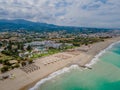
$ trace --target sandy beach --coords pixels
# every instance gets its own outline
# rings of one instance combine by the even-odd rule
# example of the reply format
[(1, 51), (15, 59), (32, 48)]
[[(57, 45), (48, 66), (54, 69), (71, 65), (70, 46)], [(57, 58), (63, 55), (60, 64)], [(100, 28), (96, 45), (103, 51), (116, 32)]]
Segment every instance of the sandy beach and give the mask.
[[(101, 51), (106, 48), (111, 44), (120, 40), (120, 37), (115, 37), (117, 38), (112, 38), (108, 39), (103, 42), (94, 43), (88, 47), (89, 46), (82, 46), (73, 50), (69, 50), (65, 52), (59, 53), (49, 56), (37, 59), (34, 61), (33, 65), (25, 67), (26, 68), (21, 68), (15, 69), (6, 73), (5, 74), (12, 74), (16, 77), (9, 79), (3, 80), (0, 80), (0, 90), (27, 90), (36, 84), (36, 82), (40, 81), (41, 79), (46, 77), (52, 73), (65, 67), (67, 67), (73, 64), (78, 64), (79, 66), (83, 66), (91, 61), (95, 56), (96, 55)], [(4, 75), (4, 74), (0, 74), (0, 76)]]

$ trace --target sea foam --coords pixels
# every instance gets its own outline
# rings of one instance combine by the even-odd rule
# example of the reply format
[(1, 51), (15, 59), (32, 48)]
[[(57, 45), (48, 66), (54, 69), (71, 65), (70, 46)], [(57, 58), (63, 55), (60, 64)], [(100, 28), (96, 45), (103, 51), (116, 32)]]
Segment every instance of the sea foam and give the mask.
[[(48, 81), (56, 77), (57, 76), (62, 74), (66, 72), (70, 72), (70, 70), (75, 68), (75, 69), (80, 67), (77, 65), (71, 65), (70, 67), (66, 67), (51, 74), (47, 77), (43, 79), (36, 83), (34, 87), (33, 87), (28, 90), (37, 90), (41, 85), (47, 81)], [(96, 63), (99, 59), (99, 57), (103, 55), (106, 51), (110, 49), (116, 44), (120, 43), (120, 41), (113, 43), (107, 47), (107, 48), (103, 50), (92, 59), (90, 63), (89, 63), (84, 66), (89, 66), (87, 67), (91, 66)]]
[(106, 48), (104, 50), (100, 51), (100, 53), (95, 56), (91, 61), (91, 62), (85, 65), (85, 66), (89, 67), (96, 63), (98, 60), (99, 62), (99, 57), (103, 55), (104, 53), (110, 49), (115, 45), (119, 43), (120, 43), (120, 41), (113, 43)]
[(51, 74), (47, 77), (41, 80), (37, 83), (36, 84), (35, 86), (29, 89), (30, 90), (37, 90), (41, 85), (47, 81), (48, 81), (56, 77), (57, 76), (62, 74), (66, 72), (70, 72), (71, 69), (74, 69), (79, 68), (78, 65), (71, 65), (70, 67), (66, 67)]

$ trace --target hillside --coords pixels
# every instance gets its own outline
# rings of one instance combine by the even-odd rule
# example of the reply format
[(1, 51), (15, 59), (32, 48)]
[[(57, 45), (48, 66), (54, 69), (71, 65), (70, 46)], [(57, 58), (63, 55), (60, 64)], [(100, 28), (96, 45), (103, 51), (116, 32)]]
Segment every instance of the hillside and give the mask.
[(0, 22), (0, 31), (11, 31), (18, 30), (20, 29), (29, 31), (42, 32), (49, 32), (54, 31), (65, 30), (70, 33), (72, 32), (72, 33), (74, 32), (75, 33), (79, 32), (84, 33), (91, 33), (102, 32), (106, 32), (110, 30), (111, 29), (97, 28), (92, 28), (78, 27), (64, 26), (59, 26), (51, 24), (42, 23), (36, 22), (27, 21), (22, 19), (10, 20), (1, 19)]

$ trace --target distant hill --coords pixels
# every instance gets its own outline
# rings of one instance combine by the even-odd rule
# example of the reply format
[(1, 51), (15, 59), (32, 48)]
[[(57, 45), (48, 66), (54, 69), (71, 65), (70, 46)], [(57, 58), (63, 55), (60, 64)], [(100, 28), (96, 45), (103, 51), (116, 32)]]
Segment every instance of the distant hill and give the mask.
[(51, 24), (41, 23), (37, 22), (33, 22), (21, 19), (12, 20), (8, 20), (2, 19), (0, 21), (0, 31), (13, 31), (21, 29), (22, 30), (32, 31), (39, 32), (50, 32), (54, 31), (65, 30), (70, 33), (74, 33), (72, 32), (77, 33), (77, 32), (86, 33), (91, 33), (102, 32), (106, 32), (110, 30), (111, 29), (97, 28), (90, 28), (80, 27), (66, 26), (59, 26)]

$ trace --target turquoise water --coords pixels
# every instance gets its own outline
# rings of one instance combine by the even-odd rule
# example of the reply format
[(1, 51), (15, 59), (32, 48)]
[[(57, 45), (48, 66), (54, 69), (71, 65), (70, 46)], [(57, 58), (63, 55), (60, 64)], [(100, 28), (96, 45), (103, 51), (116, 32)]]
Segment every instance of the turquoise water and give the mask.
[(77, 68), (77, 67), (70, 70), (70, 71), (63, 74), (59, 75), (52, 79), (47, 81), (39, 86), (36, 90), (120, 90), (120, 44), (116, 44), (110, 49), (106, 51), (103, 55), (99, 57), (99, 61), (95, 64), (92, 66), (92, 70), (86, 69)]

